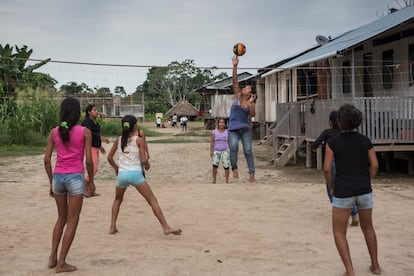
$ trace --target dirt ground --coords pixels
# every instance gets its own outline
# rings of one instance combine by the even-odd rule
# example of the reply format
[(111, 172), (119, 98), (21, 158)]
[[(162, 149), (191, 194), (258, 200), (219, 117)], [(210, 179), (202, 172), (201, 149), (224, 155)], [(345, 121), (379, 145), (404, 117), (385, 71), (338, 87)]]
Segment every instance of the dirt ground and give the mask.
[[(106, 160), (106, 155), (101, 155), (100, 166), (96, 181), (98, 197), (85, 198), (78, 230), (67, 259), (69, 263), (76, 265), (78, 270), (70, 275), (343, 275), (344, 269), (333, 240), (331, 228), (331, 209), (325, 190), (323, 173), (314, 169), (308, 169), (301, 165), (289, 166), (282, 169), (271, 166), (268, 161), (271, 149), (266, 146), (253, 144), (257, 170), (255, 184), (249, 184), (245, 159), (241, 151), (239, 157), (240, 179), (230, 179), (230, 184), (224, 184), (224, 171), (220, 168), (216, 185), (211, 183), (211, 163), (209, 155), (209, 136), (179, 138), (199, 141), (184, 143), (149, 143), (151, 169), (147, 173), (147, 180), (157, 198), (170, 226), (182, 228), (182, 236), (164, 236), (161, 227), (144, 199), (132, 187), (127, 190), (118, 220), (118, 234), (108, 235), (116, 176)], [(43, 166), (43, 155), (26, 157), (9, 157), (0, 159), (0, 275), (53, 275), (55, 270), (46, 268), (50, 251), (52, 229), (57, 216), (55, 202), (48, 194), (48, 181)], [(414, 275), (414, 177), (379, 174), (373, 182), (374, 196), (374, 223), (378, 239), (380, 264), (384, 275)], [(369, 257), (361, 230), (357, 227), (349, 227), (348, 232), (351, 254), (357, 275), (369, 275)], [(152, 140), (171, 138), (182, 130), (169, 128), (159, 130), (169, 136), (148, 138)], [(201, 132), (201, 124), (189, 122), (189, 131)], [(104, 146), (109, 150), (111, 144)]]

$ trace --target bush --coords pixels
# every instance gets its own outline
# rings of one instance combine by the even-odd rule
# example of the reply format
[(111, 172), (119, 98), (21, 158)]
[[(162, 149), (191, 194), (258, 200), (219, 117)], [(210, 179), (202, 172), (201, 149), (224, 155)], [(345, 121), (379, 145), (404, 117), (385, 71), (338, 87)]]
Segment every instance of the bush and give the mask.
[(58, 113), (58, 106), (50, 100), (35, 100), (29, 103), (17, 103), (12, 100), (7, 100), (0, 108), (0, 122), (2, 133), (0, 136), (0, 143), (6, 145), (37, 145), (46, 143), (46, 138), (51, 128), (57, 125), (58, 121), (57, 115)]
[[(111, 137), (116, 137), (121, 135), (121, 126), (120, 119), (98, 119), (98, 121), (101, 127), (101, 134), (102, 136)], [(144, 126), (139, 125), (139, 129), (142, 129), (147, 137), (161, 136), (162, 134), (158, 132), (153, 131)]]
[(121, 125), (120, 120), (106, 119), (98, 119), (98, 123), (100, 124), (101, 130), (101, 135), (103, 136), (110, 137), (119, 136), (121, 133)]

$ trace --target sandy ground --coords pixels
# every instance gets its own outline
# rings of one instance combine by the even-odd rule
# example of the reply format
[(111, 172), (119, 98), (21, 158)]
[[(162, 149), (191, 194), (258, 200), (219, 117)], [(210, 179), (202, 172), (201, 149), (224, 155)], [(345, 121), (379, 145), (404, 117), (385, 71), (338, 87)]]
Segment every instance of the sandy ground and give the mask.
[[(331, 209), (326, 195), (322, 172), (299, 165), (277, 170), (268, 164), (270, 149), (262, 145), (254, 145), (257, 169), (255, 184), (249, 184), (245, 160), (241, 152), (239, 157), (240, 179), (231, 179), (231, 184), (224, 184), (224, 172), (220, 167), (217, 184), (211, 184), (211, 171), (208, 137), (197, 137), (199, 143), (149, 144), (151, 156), (151, 170), (147, 172), (147, 180), (157, 197), (169, 224), (183, 230), (182, 236), (164, 236), (161, 227), (144, 199), (132, 187), (127, 190), (118, 221), (119, 232), (115, 235), (108, 235), (111, 207), (114, 194), (115, 176), (105, 157), (101, 155), (99, 172), (96, 178), (97, 191), (102, 196), (85, 199), (78, 231), (66, 261), (79, 267), (72, 275), (343, 275), (344, 269), (335, 246), (331, 231)], [(55, 270), (46, 268), (50, 251), (52, 228), (57, 217), (54, 199), (48, 196), (48, 182), (43, 166), (43, 155), (28, 157), (0, 158), (0, 275), (53, 275)], [(414, 177), (379, 175), (374, 181), (374, 221), (379, 243), (379, 259), (385, 275), (414, 275)], [(357, 275), (371, 275), (368, 270), (370, 262), (362, 233), (358, 227), (350, 227), (348, 233), (352, 256)], [(172, 135), (181, 131), (174, 129), (161, 130)]]

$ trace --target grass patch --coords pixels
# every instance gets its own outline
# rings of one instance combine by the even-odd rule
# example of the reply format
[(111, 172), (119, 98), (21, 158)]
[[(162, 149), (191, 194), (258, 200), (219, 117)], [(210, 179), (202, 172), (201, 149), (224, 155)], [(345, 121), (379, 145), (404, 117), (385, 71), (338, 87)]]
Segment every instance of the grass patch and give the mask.
[(166, 134), (151, 130), (151, 129), (141, 126), (139, 128), (143, 130), (146, 137), (158, 137), (166, 135)]
[(211, 132), (205, 132), (207, 131), (200, 132), (196, 132), (192, 131), (190, 132), (186, 132), (177, 134), (174, 136), (183, 137), (191, 136), (202, 137), (209, 137), (211, 136)]
[[(120, 121), (111, 119), (100, 119), (98, 121), (101, 127), (101, 134), (102, 136), (113, 137), (117, 137), (121, 135), (122, 130), (121, 126)], [(142, 129), (147, 137), (156, 137), (164, 135), (165, 134), (154, 131), (147, 127), (142, 125), (139, 125), (139, 129)]]
[(186, 143), (202, 143), (206, 141), (195, 140), (183, 139), (179, 139), (169, 138), (167, 139), (163, 139), (147, 141), (147, 143), (152, 144), (164, 144), (162, 143), (169, 144)]
[(45, 146), (36, 146), (16, 145), (12, 145), (10, 146), (0, 146), (0, 157), (4, 157), (25, 156), (30, 156), (39, 155), (44, 153)]

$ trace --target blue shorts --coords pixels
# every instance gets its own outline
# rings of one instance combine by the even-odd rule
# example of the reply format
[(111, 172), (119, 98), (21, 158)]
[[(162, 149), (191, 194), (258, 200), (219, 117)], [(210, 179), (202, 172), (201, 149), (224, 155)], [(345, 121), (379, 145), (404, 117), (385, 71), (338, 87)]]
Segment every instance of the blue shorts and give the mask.
[(83, 173), (60, 174), (58, 172), (57, 174), (53, 174), (52, 183), (52, 189), (54, 194), (59, 195), (67, 194), (70, 195), (76, 195), (83, 194), (85, 186), (84, 175)]
[(117, 187), (122, 188), (126, 188), (130, 185), (134, 186), (138, 186), (144, 183), (145, 182), (145, 178), (142, 171), (123, 171), (118, 173), (118, 181), (116, 185)]
[(354, 203), (356, 205), (358, 209), (372, 209), (373, 207), (373, 197), (372, 192), (370, 193), (364, 194), (362, 195), (344, 198), (341, 198), (333, 197), (332, 204), (333, 207), (344, 209), (351, 209)]

